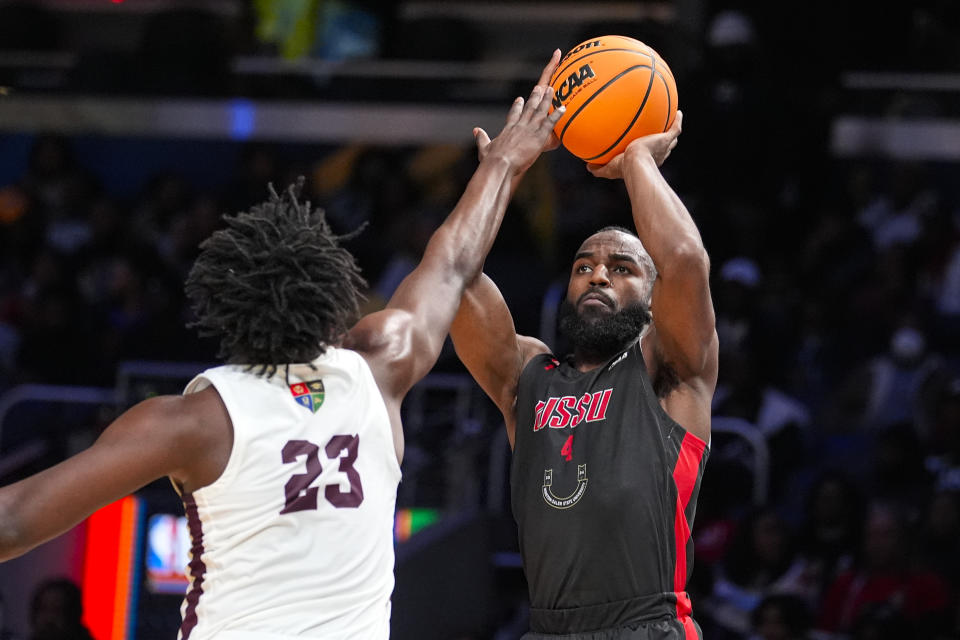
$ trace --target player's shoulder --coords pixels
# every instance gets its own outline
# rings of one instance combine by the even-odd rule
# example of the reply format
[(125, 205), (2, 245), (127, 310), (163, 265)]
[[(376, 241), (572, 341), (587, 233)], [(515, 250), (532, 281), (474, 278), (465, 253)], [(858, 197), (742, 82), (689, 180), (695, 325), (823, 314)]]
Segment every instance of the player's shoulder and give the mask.
[(216, 394), (212, 386), (195, 393), (184, 395), (164, 395), (148, 398), (133, 406), (128, 412), (142, 417), (161, 421), (189, 420), (212, 400), (212, 394)]
[(206, 450), (217, 427), (229, 425), (229, 418), (217, 392), (212, 386), (196, 393), (184, 396), (174, 395), (157, 396), (143, 400), (125, 411), (100, 438), (107, 443), (133, 438), (140, 442), (144, 448), (151, 448), (156, 451), (199, 451)]
[(129, 410), (142, 420), (164, 425), (167, 432), (178, 431), (188, 434), (195, 434), (205, 425), (209, 425), (218, 420), (223, 420), (227, 416), (225, 406), (215, 386), (211, 385), (196, 392), (183, 395), (168, 395), (152, 397), (141, 402)]
[(231, 450), (234, 436), (232, 420), (217, 388), (211, 385), (196, 392), (177, 396), (159, 396), (145, 400), (131, 409), (128, 413), (136, 413), (137, 422), (148, 427), (150, 442), (173, 453), (177, 461), (177, 470), (169, 474), (183, 487), (192, 490), (211, 484), (223, 471)]
[(559, 366), (559, 361), (548, 346), (538, 339), (528, 336), (517, 335), (517, 341), (520, 352), (517, 373), (518, 378), (531, 364), (538, 360), (544, 360), (548, 362), (557, 362), (555, 366)]
[(537, 356), (547, 354), (552, 356), (552, 351), (545, 343), (538, 339), (530, 336), (526, 336), (517, 334), (517, 339), (524, 365)]

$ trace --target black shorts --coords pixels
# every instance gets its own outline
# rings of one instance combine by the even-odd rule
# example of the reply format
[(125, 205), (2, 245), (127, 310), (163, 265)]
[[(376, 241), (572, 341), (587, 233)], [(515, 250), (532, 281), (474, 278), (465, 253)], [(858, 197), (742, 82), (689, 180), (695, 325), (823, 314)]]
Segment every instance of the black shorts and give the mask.
[(666, 617), (658, 619), (634, 623), (616, 628), (585, 632), (565, 634), (544, 634), (531, 631), (523, 635), (521, 640), (695, 640), (703, 640), (702, 632), (697, 624), (691, 618), (687, 618), (688, 622), (687, 627), (682, 620), (675, 617)]

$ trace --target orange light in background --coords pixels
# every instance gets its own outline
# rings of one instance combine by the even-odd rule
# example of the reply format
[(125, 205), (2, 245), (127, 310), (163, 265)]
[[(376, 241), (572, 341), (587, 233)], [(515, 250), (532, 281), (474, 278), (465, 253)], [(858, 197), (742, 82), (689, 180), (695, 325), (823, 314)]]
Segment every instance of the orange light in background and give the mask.
[(137, 552), (141, 535), (142, 505), (140, 500), (134, 496), (129, 496), (97, 511), (88, 518), (87, 525), (82, 584), (84, 616), (84, 623), (96, 640), (125, 640), (134, 636), (137, 590)]

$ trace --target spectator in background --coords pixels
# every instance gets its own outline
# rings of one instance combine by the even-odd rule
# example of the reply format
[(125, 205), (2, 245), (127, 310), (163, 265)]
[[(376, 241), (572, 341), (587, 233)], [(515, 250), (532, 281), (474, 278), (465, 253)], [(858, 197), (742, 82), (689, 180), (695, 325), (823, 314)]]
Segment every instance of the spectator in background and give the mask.
[(862, 366), (855, 368), (841, 385), (828, 409), (827, 423), (835, 429), (852, 429), (863, 430), (882, 429), (904, 421), (915, 423), (923, 422), (923, 400), (943, 368), (943, 359), (937, 354), (928, 352), (926, 337), (917, 322), (907, 318), (890, 334), (887, 351), (870, 358)]
[(720, 377), (714, 398), (712, 410), (716, 419), (737, 418), (746, 421), (764, 437), (770, 453), (770, 483), (771, 495), (775, 498), (781, 496), (791, 481), (794, 474), (805, 462), (804, 454), (811, 418), (809, 410), (805, 405), (782, 390), (766, 382), (755, 352), (747, 349), (731, 350), (721, 347)]
[(894, 425), (879, 433), (873, 443), (870, 491), (873, 499), (896, 505), (913, 520), (920, 517), (919, 511), (927, 500), (930, 492), (929, 476), (924, 469), (923, 453), (917, 431), (911, 422), (903, 422)]
[(739, 256), (726, 261), (720, 269), (717, 302), (717, 329), (722, 351), (736, 351), (744, 349), (755, 338), (756, 326), (756, 314), (759, 310), (758, 288), (761, 284), (762, 276), (757, 263), (750, 258)]
[(738, 533), (730, 547), (706, 605), (715, 622), (730, 633), (745, 634), (750, 630), (752, 615), (765, 596), (776, 594), (789, 594), (805, 596), (810, 588), (795, 551), (795, 544), (785, 521), (770, 507), (757, 510), (741, 522)]
[(333, 228), (340, 233), (349, 233), (368, 223), (377, 228), (391, 231), (378, 234), (361, 234), (350, 242), (350, 250), (355, 254), (368, 282), (376, 282), (382, 277), (392, 256), (399, 248), (395, 242), (396, 227), (411, 222), (407, 217), (415, 211), (422, 196), (416, 184), (408, 175), (406, 158), (399, 151), (369, 150), (359, 154), (353, 161), (353, 167), (349, 180), (325, 200), (321, 202)]
[(185, 210), (191, 197), (191, 189), (181, 177), (171, 174), (158, 174), (151, 179), (137, 199), (128, 227), (134, 239), (146, 246), (159, 247), (174, 218)]
[(59, 216), (70, 204), (67, 199), (68, 186), (78, 172), (71, 150), (64, 138), (53, 136), (38, 138), (31, 150), (26, 173), (20, 182), (36, 204), (40, 217)]
[(90, 357), (84, 337), (87, 319), (82, 306), (82, 301), (71, 281), (68, 258), (47, 247), (34, 258), (30, 277), (22, 285), (18, 303), (19, 308), (18, 319), (21, 337), (17, 359), (18, 379), (23, 382), (40, 382), (58, 384), (84, 384), (87, 380), (85, 368)]
[(912, 567), (904, 520), (900, 511), (885, 505), (875, 505), (868, 514), (859, 563), (851, 570), (841, 573), (829, 588), (823, 601), (817, 626), (823, 631), (849, 633), (856, 630), (872, 606), (886, 605), (896, 610), (909, 624), (914, 637), (929, 637), (933, 631), (946, 628), (950, 603), (949, 586), (934, 573)]
[(940, 491), (960, 491), (960, 376), (946, 382), (941, 389), (934, 403), (931, 445), (925, 462), (927, 470), (933, 475), (935, 488)]
[(157, 246), (160, 256), (172, 273), (176, 274), (178, 281), (185, 279), (199, 251), (199, 244), (221, 226), (222, 207), (220, 202), (208, 195), (200, 195), (192, 199), (188, 206), (173, 214), (166, 232), (161, 237)]
[(876, 193), (873, 199), (857, 213), (857, 219), (860, 225), (870, 233), (875, 247), (881, 251), (897, 246), (908, 245), (917, 240), (921, 235), (924, 221), (935, 213), (939, 197), (937, 191), (929, 187), (927, 174), (919, 164), (902, 164), (894, 167), (888, 182), (890, 186), (889, 193)]
[(944, 266), (939, 276), (935, 291), (935, 301), (936, 309), (941, 319), (942, 324), (953, 329), (953, 341), (957, 340), (956, 336), (960, 331), (960, 242), (957, 242)]
[(67, 579), (53, 579), (43, 583), (35, 590), (31, 600), (29, 615), (30, 632), (29, 640), (94, 640), (82, 621), (82, 594), (76, 584)]
[(807, 606), (802, 598), (790, 595), (775, 595), (764, 598), (752, 614), (753, 633), (750, 640), (807, 640), (811, 623), (811, 616)]
[(808, 494), (805, 518), (800, 530), (799, 541), (800, 554), (805, 564), (805, 571), (813, 586), (815, 597), (808, 603), (813, 607), (817, 606), (823, 593), (840, 572), (851, 569), (861, 534), (863, 516), (862, 507), (863, 500), (858, 490), (848, 477), (838, 472), (825, 472), (814, 484)]
[(851, 636), (852, 640), (901, 640), (915, 636), (916, 629), (910, 624), (896, 607), (884, 603), (868, 605), (857, 619)]
[(918, 548), (921, 563), (924, 568), (935, 572), (950, 584), (955, 596), (960, 592), (960, 493), (953, 491), (942, 491), (932, 495), (922, 520)]

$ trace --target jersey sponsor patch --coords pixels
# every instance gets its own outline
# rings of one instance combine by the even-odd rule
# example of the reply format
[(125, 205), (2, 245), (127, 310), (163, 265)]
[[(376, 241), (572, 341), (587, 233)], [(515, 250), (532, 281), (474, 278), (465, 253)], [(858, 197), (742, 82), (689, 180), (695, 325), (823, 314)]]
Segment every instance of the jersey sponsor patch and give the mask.
[(325, 390), (322, 380), (319, 379), (288, 385), (295, 401), (302, 406), (316, 413), (324, 401), (325, 395)]
[(582, 422), (592, 422), (605, 420), (613, 389), (611, 388), (591, 393), (584, 393), (582, 397), (572, 396), (552, 397), (544, 401), (538, 401), (535, 407), (535, 416), (533, 431), (538, 431), (547, 426), (556, 429), (568, 427), (575, 427)]

